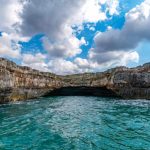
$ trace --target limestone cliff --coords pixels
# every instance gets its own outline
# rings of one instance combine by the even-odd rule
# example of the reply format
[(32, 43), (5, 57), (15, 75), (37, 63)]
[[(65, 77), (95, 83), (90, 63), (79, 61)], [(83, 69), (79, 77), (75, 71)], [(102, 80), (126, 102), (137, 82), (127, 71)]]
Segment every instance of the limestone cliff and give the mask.
[(97, 88), (97, 91), (93, 94), (96, 95), (101, 96), (102, 89), (107, 95), (107, 90), (111, 91), (108, 95), (112, 92), (118, 97), (136, 99), (140, 98), (143, 99), (150, 99), (150, 63), (145, 64), (141, 66), (134, 68), (119, 67), (111, 69), (101, 73), (89, 73), (70, 75), (64, 76), (54, 75), (56, 74), (42, 72), (26, 67), (19, 66), (12, 62), (3, 58), (0, 58), (0, 103), (3, 103), (11, 101), (24, 100), (38, 97), (46, 95), (57, 89), (66, 88), (76, 87), (76, 88), (80, 87)]

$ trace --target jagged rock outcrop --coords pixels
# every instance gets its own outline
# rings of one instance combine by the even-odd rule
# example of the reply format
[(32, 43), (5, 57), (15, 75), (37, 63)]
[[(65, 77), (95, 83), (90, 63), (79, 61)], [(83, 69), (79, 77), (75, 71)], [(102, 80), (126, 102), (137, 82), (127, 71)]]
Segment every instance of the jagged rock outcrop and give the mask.
[(27, 67), (19, 66), (12, 62), (3, 58), (0, 58), (0, 103), (3, 103), (11, 101), (24, 100), (38, 97), (50, 94), (53, 90), (64, 88), (83, 87), (87, 90), (85, 87), (90, 88), (97, 88), (97, 91), (92, 95), (96, 95), (100, 96), (104, 94), (100, 94), (106, 92), (106, 96), (110, 92), (111, 97), (113, 92), (117, 97), (136, 99), (140, 98), (141, 99), (150, 99), (150, 63), (145, 64), (141, 66), (134, 68), (119, 67), (111, 69), (101, 73), (88, 73), (72, 75), (62, 76), (57, 75), (50, 73), (41, 72)]

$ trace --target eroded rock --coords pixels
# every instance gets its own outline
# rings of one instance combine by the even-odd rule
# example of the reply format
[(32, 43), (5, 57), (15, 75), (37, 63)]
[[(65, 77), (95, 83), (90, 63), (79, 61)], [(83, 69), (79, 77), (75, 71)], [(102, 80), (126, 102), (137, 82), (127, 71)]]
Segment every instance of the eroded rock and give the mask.
[(150, 63), (144, 64), (143, 66), (139, 66), (135, 68), (131, 68), (121, 67), (113, 68), (101, 73), (86, 73), (73, 75), (61, 76), (50, 73), (42, 72), (26, 67), (19, 66), (12, 62), (3, 58), (0, 58), (0, 103), (6, 103), (4, 102), (23, 100), (40, 97), (46, 95), (52, 91), (65, 87), (65, 88), (70, 87), (93, 87), (104, 88), (112, 91), (119, 97), (135, 99), (139, 98), (144, 99), (150, 99)]

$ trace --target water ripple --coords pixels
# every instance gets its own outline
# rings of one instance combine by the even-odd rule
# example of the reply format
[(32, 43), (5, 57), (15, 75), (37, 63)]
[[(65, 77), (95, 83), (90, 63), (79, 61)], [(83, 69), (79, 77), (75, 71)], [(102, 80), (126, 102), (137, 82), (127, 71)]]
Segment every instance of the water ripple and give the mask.
[(0, 119), (0, 150), (69, 150), (150, 150), (150, 101), (142, 100), (122, 100), (106, 98), (96, 97), (48, 97), (46, 98), (36, 99), (32, 101), (18, 102), (2, 105), (0, 105)]

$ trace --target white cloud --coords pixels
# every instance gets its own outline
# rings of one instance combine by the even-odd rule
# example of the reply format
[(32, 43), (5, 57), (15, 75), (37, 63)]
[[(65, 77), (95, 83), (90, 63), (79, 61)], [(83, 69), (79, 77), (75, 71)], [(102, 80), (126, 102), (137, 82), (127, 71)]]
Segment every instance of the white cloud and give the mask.
[[(79, 40), (78, 39), (74, 33), (72, 26), (76, 26), (80, 28), (82, 31), (83, 27), (82, 24), (85, 23), (90, 22), (94, 23), (107, 19), (106, 14), (106, 12), (102, 12), (101, 8), (101, 4), (99, 0), (84, 0), (80, 1), (74, 0), (70, 1), (66, 0), (61, 1), (55, 0), (56, 1), (50, 0), (43, 1), (39, 0), (30, 0), (25, 4), (21, 14), (22, 22), (20, 26), (20, 30), (24, 36), (32, 36), (39, 33), (43, 33), (48, 37), (43, 39), (45, 49), (49, 52), (49, 56), (52, 57), (70, 57), (75, 56), (81, 52), (80, 46), (82, 41), (83, 43), (83, 39)], [(107, 7), (107, 11), (111, 12), (111, 16), (112, 15), (117, 12), (114, 12), (110, 11), (110, 9), (116, 10), (117, 8), (117, 0), (115, 0), (115, 6), (113, 1), (107, 0), (105, 3)], [(91, 30), (95, 30), (92, 27)]]
[(53, 72), (57, 74), (63, 75), (70, 74), (75, 74), (79, 73), (90, 72), (94, 71), (98, 65), (97, 63), (89, 61), (90, 60), (79, 58), (79, 57), (74, 60), (75, 61), (70, 61), (59, 58), (55, 59), (49, 61), (48, 65), (49, 71)]
[(16, 58), (20, 58), (21, 54), (20, 53), (21, 48), (19, 44), (15, 41), (14, 40), (12, 36), (4, 32), (2, 32), (2, 35), (0, 37), (0, 56), (3, 57)]
[(21, 53), (21, 47), (18, 43), (18, 41), (27, 41), (27, 38), (19, 35), (16, 30), (16, 23), (21, 22), (21, 18), (19, 16), (20, 11), (21, 13), (23, 6), (21, 2), (20, 4), (20, 0), (0, 0), (0, 21), (1, 19), (0, 28), (1, 35), (0, 38), (0, 57), (18, 58), (22, 57), (21, 56), (20, 51)]
[(80, 48), (81, 45), (86, 43), (85, 42), (83, 39), (81, 41), (75, 37), (71, 35), (69, 39), (67, 40), (62, 41), (58, 42), (51, 43), (49, 39), (45, 37), (43, 39), (43, 43), (44, 47), (47, 51), (49, 55), (50, 59), (51, 57), (56, 58), (54, 57), (59, 58), (57, 57), (62, 58), (71, 57), (76, 56), (76, 55), (81, 53), (83, 51)]
[(111, 15), (118, 15), (119, 14), (118, 10), (119, 6), (119, 0), (100, 0), (99, 3), (104, 5), (105, 3), (106, 7), (106, 11), (105, 14), (107, 12)]
[[(44, 47), (47, 51), (49, 55), (40, 53), (34, 54), (22, 54), (22, 65), (26, 65), (31, 67), (37, 69), (44, 71), (51, 71), (58, 74), (68, 74), (98, 70), (102, 68), (108, 67), (112, 65), (126, 65), (130, 61), (138, 62), (139, 56), (137, 52), (132, 50), (132, 48), (135, 48), (140, 41), (142, 36), (142, 39), (149, 39), (150, 35), (149, 28), (150, 2), (147, 0), (140, 5), (131, 10), (126, 16), (126, 21), (125, 26), (122, 31), (118, 30), (114, 30), (110, 27), (108, 27), (108, 31), (105, 33), (98, 33), (95, 37), (95, 47), (89, 51), (88, 58), (84, 59), (80, 57), (76, 58), (72, 61), (65, 60), (66, 58), (71, 57), (75, 57), (83, 51), (80, 48), (81, 45), (87, 45), (89, 41), (85, 41), (83, 36), (80, 41), (74, 33), (73, 26), (77, 26), (79, 30), (83, 30), (82, 23), (96, 23), (96, 22), (108, 19), (105, 13), (109, 13), (111, 15), (118, 15), (119, 0), (84, 0), (80, 1), (74, 0), (70, 1), (66, 0), (61, 1), (57, 0), (47, 0), (43, 1), (39, 0), (33, 0), (27, 1), (25, 5), (20, 3), (19, 0), (9, 0), (7, 1), (1, 0), (2, 4), (0, 7), (1, 11), (0, 18), (2, 23), (0, 26), (1, 29), (5, 30), (9, 30), (10, 34), (3, 34), (0, 38), (0, 55), (5, 56), (9, 56), (15, 58), (20, 58), (20, 47), (17, 41), (22, 40), (28, 40), (24, 37), (30, 37), (36, 34), (40, 33), (44, 33), (45, 37), (42, 39)], [(18, 22), (21, 23), (18, 30), (22, 35), (21, 37), (15, 30), (17, 26), (15, 28), (14, 24)], [(106, 5), (106, 10), (104, 13), (102, 10), (101, 5)], [(94, 24), (93, 26), (89, 26), (89, 30), (95, 31)], [(12, 38), (15, 42), (15, 46), (13, 46)], [(19, 12), (21, 14), (19, 17)]]
[(94, 49), (89, 52), (89, 59), (94, 62), (97, 62), (100, 66), (101, 68), (102, 66), (106, 68), (114, 66), (126, 66), (130, 61), (135, 62), (137, 63), (139, 60), (139, 56), (137, 52), (135, 51), (128, 51), (128, 52), (121, 50), (123, 51), (112, 51), (97, 53), (94, 52)]
[(25, 64), (32, 63), (38, 63), (44, 60), (45, 60), (46, 56), (46, 55), (39, 53), (38, 53), (34, 55), (30, 54), (23, 54), (23, 61)]
[(95, 31), (95, 26), (94, 28), (93, 26), (89, 28), (89, 30), (94, 31)]
[(34, 69), (35, 69), (46, 72), (49, 71), (48, 68), (48, 66), (45, 61), (46, 57), (46, 55), (39, 53), (35, 53), (37, 54), (23, 54), (22, 57), (22, 65), (24, 66), (28, 66)]
[(55, 60), (50, 60), (48, 64), (49, 69), (50, 71), (55, 73), (58, 74), (69, 74), (78, 73), (79, 72), (78, 68), (79, 69), (76, 64), (73, 63), (73, 62), (62, 59), (53, 59)]
[(68, 74), (72, 74), (76, 72), (79, 72), (79, 69), (77, 65), (70, 61), (64, 60), (66, 59), (58, 58), (52, 59), (48, 61), (48, 59), (46, 59), (47, 56), (43, 54), (39, 53), (35, 53), (37, 54), (23, 54), (22, 56), (23, 60), (22, 62), (22, 66), (28, 66), (34, 69), (35, 69), (45, 72), (51, 72), (61, 75)]
[(0, 27), (1, 31), (7, 32), (6, 31), (10, 33), (10, 32), (14, 32), (14, 24), (16, 24), (16, 23), (21, 21), (21, 17), (20, 19), (19, 14), (21, 12), (22, 8), (23, 5), (18, 1), (20, 0), (0, 0), (0, 18), (1, 22)]
[(101, 7), (99, 1), (97, 0), (86, 0), (86, 1), (81, 10), (79, 13), (79, 18), (81, 19), (81, 23), (84, 22), (97, 22), (102, 20), (106, 20), (107, 18), (105, 12), (103, 12), (101, 11)]
[(109, 26), (108, 25), (107, 30), (112, 30), (112, 28), (113, 27)]
[(150, 41), (150, 32), (149, 28), (150, 20), (150, 1), (146, 0), (145, 1), (131, 10), (126, 14), (126, 20), (124, 25), (122, 29), (120, 30), (113, 29), (109, 27), (107, 31), (102, 33), (103, 32), (98, 32), (95, 37), (94, 39), (95, 45), (89, 52), (89, 59), (99, 63), (100, 64), (108, 64), (109, 66), (114, 65), (127, 65), (127, 63), (131, 61), (134, 62), (138, 62), (139, 58), (138, 54), (135, 50), (139, 43), (145, 40)]
[(129, 11), (126, 15), (126, 19), (128, 22), (132, 21), (130, 22), (137, 21), (142, 21), (144, 18), (145, 22), (148, 18), (149, 20), (150, 12), (150, 1), (148, 0), (146, 0), (143, 2), (139, 5), (138, 5), (134, 8)]
[(130, 50), (136, 48), (139, 43), (144, 40), (150, 40), (150, 33), (149, 29), (150, 19), (150, 2), (146, 0), (142, 3), (142, 4), (137, 6), (131, 10), (126, 14), (126, 21), (124, 27), (120, 30), (111, 29), (106, 32), (102, 33), (98, 33), (95, 37), (96, 51), (107, 51), (126, 50)]
[(107, 3), (107, 11), (108, 11), (110, 15), (115, 15), (113, 14), (118, 15), (119, 14), (118, 10), (119, 4), (119, 0), (108, 0)]
[[(73, 74), (78, 73), (91, 72), (100, 71), (103, 69), (109, 68), (111, 65), (112, 67), (117, 65), (121, 66), (122, 65), (127, 65), (128, 60), (129, 61), (133, 61), (137, 62), (139, 58), (138, 53), (134, 51), (132, 52), (127, 52), (129, 53), (121, 52), (117, 53), (113, 52), (111, 52), (107, 54), (101, 55), (102, 56), (92, 53), (94, 54), (91, 53), (88, 59), (84, 59), (79, 57), (76, 58), (72, 61), (67, 60), (60, 58), (55, 58), (48, 61), (46, 55), (39, 53), (33, 55), (31, 54), (23, 54), (23, 60), (22, 65), (28, 66), (34, 69), (37, 69), (41, 71), (52, 72), (60, 75)], [(104, 61), (100, 59), (102, 58), (105, 59), (109, 59), (110, 56), (112, 58), (108, 61)], [(100, 62), (101, 60), (102, 62), (102, 63)], [(112, 57), (113, 55), (113, 59)]]
[(34, 69), (35, 69), (46, 72), (52, 72), (60, 75), (73, 74), (77, 73), (90, 72), (95, 70), (98, 66), (98, 64), (89, 60), (80, 58), (79, 57), (74, 59), (74, 61), (71, 61), (60, 58), (56, 58), (48, 60), (46, 55), (39, 53), (35, 54), (23, 54), (22, 57), (23, 60), (22, 63), (23, 66), (28, 66)]
[(90, 65), (87, 59), (82, 59), (84, 58), (77, 57), (74, 61), (75, 65), (76, 64), (81, 68), (89, 69), (88, 68), (90, 69)]

